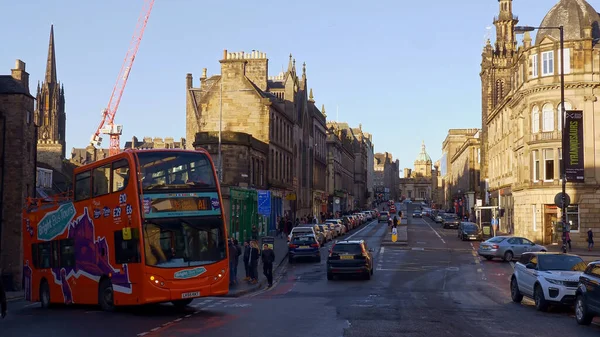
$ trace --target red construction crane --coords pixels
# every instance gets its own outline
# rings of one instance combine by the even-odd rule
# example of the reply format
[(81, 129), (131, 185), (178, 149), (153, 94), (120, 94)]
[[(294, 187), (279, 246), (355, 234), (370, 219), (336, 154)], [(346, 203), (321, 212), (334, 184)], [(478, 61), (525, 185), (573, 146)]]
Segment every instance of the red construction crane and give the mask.
[(110, 145), (109, 152), (110, 156), (120, 153), (120, 136), (122, 132), (122, 125), (118, 125), (114, 124), (115, 116), (119, 105), (134, 61), (154, 3), (154, 0), (144, 0), (144, 6), (139, 18), (128, 50), (115, 85), (112, 92), (108, 105), (102, 112), (102, 119), (100, 124), (91, 138), (91, 144), (98, 148), (101, 146), (102, 138), (99, 134), (108, 134), (110, 137)]

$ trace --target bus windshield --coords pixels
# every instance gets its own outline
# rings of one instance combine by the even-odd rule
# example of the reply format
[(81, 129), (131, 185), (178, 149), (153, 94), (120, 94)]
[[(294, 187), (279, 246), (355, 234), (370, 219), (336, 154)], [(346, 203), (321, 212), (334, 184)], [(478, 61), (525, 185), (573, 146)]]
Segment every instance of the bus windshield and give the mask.
[(211, 188), (216, 188), (216, 181), (213, 168), (207, 156), (203, 153), (185, 152), (176, 152), (139, 152), (138, 156), (140, 164), (143, 190), (178, 189)]
[(178, 268), (211, 264), (226, 259), (226, 243), (222, 220), (218, 217), (187, 217), (185, 218), (162, 218), (148, 219), (143, 225), (144, 237), (144, 246), (147, 265), (162, 268)]

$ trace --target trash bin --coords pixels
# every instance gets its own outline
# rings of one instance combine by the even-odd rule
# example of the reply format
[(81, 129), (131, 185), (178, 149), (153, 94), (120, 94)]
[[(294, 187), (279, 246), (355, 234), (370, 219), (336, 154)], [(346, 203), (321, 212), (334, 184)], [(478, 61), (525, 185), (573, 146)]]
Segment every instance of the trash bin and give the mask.
[(260, 246), (261, 252), (265, 243), (266, 244), (269, 245), (270, 249), (274, 250), (274, 244), (275, 238), (272, 236), (265, 236), (261, 238), (261, 244)]

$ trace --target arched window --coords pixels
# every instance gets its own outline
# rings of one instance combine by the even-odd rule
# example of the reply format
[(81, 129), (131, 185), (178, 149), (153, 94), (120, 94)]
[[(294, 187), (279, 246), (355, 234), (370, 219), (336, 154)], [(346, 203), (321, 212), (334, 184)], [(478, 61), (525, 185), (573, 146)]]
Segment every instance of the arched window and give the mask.
[(531, 132), (534, 133), (538, 133), (539, 131), (540, 114), (539, 109), (537, 106), (534, 106), (532, 111), (531, 120)]
[(543, 106), (542, 111), (542, 130), (543, 132), (547, 132), (554, 131), (554, 109), (552, 105), (548, 103)]
[[(557, 108), (557, 112), (558, 130), (561, 131), (562, 131), (562, 126), (563, 122), (562, 117), (561, 104), (559, 103)], [(565, 111), (572, 110), (572, 106), (569, 102), (565, 101)]]

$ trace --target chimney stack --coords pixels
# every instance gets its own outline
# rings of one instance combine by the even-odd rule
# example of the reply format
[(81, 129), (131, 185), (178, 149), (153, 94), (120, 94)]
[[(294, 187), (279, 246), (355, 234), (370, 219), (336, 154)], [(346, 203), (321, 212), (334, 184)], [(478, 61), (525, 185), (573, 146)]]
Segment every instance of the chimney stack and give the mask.
[(29, 75), (26, 71), (26, 63), (18, 59), (15, 62), (15, 69), (11, 69), (11, 75), (16, 81), (20, 82), (22, 86), (26, 89), (27, 93), (30, 93), (29, 86)]

